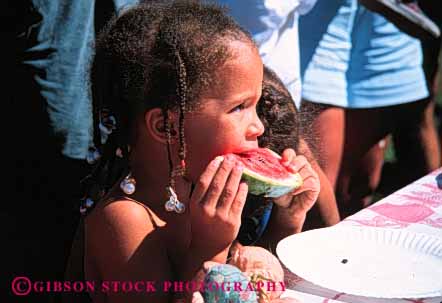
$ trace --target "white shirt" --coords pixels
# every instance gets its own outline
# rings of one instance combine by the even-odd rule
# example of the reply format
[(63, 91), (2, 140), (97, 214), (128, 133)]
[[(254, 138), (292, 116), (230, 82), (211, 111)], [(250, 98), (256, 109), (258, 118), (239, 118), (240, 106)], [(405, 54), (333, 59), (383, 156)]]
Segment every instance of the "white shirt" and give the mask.
[(299, 56), (298, 25), (298, 18), (299, 14), (306, 14), (315, 4), (317, 0), (223, 0), (218, 0), (217, 3), (226, 5), (230, 9), (230, 13), (243, 28), (249, 31), (259, 48), (259, 51), (265, 65), (274, 70), (284, 83), (291, 94), (295, 104), (299, 107), (301, 96), (301, 86)]

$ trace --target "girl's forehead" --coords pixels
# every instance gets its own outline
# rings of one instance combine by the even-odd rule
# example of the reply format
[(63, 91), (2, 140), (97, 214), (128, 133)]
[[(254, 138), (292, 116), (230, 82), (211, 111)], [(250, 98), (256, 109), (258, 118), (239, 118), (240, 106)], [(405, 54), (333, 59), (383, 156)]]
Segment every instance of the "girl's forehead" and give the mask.
[(243, 98), (248, 96), (252, 96), (261, 91), (263, 75), (263, 66), (262, 61), (257, 51), (249, 43), (235, 43), (230, 46), (233, 50), (232, 56), (223, 64), (214, 70), (214, 80), (212, 86), (205, 90), (202, 95), (205, 97), (212, 96), (210, 97), (229, 95), (234, 95)]

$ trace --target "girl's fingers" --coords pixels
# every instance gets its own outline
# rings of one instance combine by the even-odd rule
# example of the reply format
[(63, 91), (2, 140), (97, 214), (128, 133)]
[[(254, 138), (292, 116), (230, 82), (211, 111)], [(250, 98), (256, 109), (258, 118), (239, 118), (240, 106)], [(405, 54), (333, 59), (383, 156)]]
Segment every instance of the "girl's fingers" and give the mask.
[(292, 149), (285, 149), (281, 155), (281, 159), (280, 161), (282, 165), (286, 166), (290, 166), (290, 165), (295, 157), (296, 157), (296, 154), (294, 150)]
[(216, 172), (208, 189), (205, 196), (201, 201), (202, 204), (209, 209), (215, 209), (218, 201), (225, 188), (228, 178), (235, 164), (234, 160), (231, 157), (227, 156), (219, 167), (218, 171)]
[(214, 175), (215, 175), (224, 159), (221, 155), (212, 160), (201, 175), (195, 187), (191, 197), (191, 205), (193, 204), (197, 205), (202, 200), (206, 193), (209, 187), (212, 182)]
[(236, 219), (241, 218), (242, 211), (245, 203), (248, 191), (248, 186), (245, 182), (241, 182), (238, 188), (238, 190), (230, 208), (230, 215), (234, 217)]
[(310, 164), (311, 163), (306, 162), (304, 166), (300, 168), (298, 172), (301, 176), (304, 179), (302, 180), (310, 178), (308, 177), (313, 177), (318, 183), (319, 181), (319, 177), (317, 173)]
[(310, 165), (308, 161), (304, 156), (300, 155), (295, 157), (288, 167), (293, 173), (295, 173), (299, 172), (301, 175), (302, 176), (301, 172), (303, 168)]
[(243, 165), (240, 163), (236, 163), (229, 176), (223, 191), (216, 207), (222, 212), (228, 215), (229, 210), (234, 199), (237, 194), (243, 170)]
[(313, 176), (310, 176), (305, 179), (302, 186), (291, 193), (292, 196), (294, 196), (302, 193), (308, 191), (319, 191), (319, 188), (318, 179)]

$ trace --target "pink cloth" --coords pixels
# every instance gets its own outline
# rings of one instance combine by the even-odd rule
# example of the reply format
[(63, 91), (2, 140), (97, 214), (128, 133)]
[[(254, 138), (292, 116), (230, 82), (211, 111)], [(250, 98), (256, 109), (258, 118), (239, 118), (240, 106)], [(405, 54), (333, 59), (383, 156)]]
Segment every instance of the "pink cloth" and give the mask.
[[(442, 168), (440, 168), (379, 201), (373, 205), (347, 218), (338, 224), (340, 226), (360, 226), (390, 228), (404, 229), (412, 232), (423, 233), (439, 237), (442, 239)], [(311, 283), (299, 277), (298, 276), (293, 290), (289, 291), (291, 296), (298, 298), (302, 301), (312, 303), (328, 303), (347, 302), (370, 303), (408, 303), (412, 302), (425, 303), (438, 303), (442, 302), (442, 297), (415, 300), (401, 299), (375, 299), (360, 297), (356, 297), (325, 289)]]
[(342, 221), (340, 225), (352, 225), (382, 227), (395, 228), (403, 228), (411, 231), (428, 233), (442, 237), (442, 167), (428, 175), (403, 188), (373, 205)]

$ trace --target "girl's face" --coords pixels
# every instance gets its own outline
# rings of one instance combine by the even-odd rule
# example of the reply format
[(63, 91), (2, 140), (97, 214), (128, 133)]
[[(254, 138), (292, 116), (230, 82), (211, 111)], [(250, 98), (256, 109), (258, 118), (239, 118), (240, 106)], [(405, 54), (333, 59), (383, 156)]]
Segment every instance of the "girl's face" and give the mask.
[(236, 41), (230, 44), (234, 56), (215, 71), (215, 85), (203, 92), (200, 101), (200, 106), (193, 112), (186, 115), (185, 134), (188, 152), (187, 159), (189, 176), (194, 182), (214, 157), (225, 154), (243, 151), (259, 147), (257, 139), (264, 131), (264, 127), (256, 114), (256, 105), (261, 95), (263, 75), (263, 64), (256, 49), (245, 43)]

